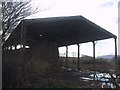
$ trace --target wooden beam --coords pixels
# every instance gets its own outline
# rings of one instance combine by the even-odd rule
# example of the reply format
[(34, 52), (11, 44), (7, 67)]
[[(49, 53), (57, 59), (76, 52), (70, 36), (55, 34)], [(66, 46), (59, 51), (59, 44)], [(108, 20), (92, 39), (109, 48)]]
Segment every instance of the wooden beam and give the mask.
[(24, 63), (25, 59), (25, 50), (26, 38), (26, 30), (25, 21), (22, 21), (21, 32), (21, 46), (22, 44), (21, 51), (21, 59)]
[[(21, 78), (20, 83), (23, 83), (24, 82), (25, 78), (25, 69), (26, 55), (25, 47), (26, 41), (26, 29), (25, 20), (22, 21), (21, 32), (21, 46), (22, 44), (21, 51), (21, 64), (20, 62), (21, 66), (20, 69), (21, 67), (20, 75), (21, 73)], [(24, 85), (25, 84), (23, 84), (23, 85)]]

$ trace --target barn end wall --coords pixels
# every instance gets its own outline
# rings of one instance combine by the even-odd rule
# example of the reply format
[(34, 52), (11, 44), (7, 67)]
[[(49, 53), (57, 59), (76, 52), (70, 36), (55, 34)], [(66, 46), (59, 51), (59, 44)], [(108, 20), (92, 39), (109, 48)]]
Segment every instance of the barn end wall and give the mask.
[[(43, 42), (37, 42), (32, 46), (31, 53), (31, 61), (33, 62), (33, 66), (34, 68), (38, 68), (41, 70), (39, 71), (42, 72), (42, 71), (45, 72), (45, 70), (43, 70), (41, 69), (40, 68), (45, 67), (44, 69), (46, 69), (46, 71), (47, 72), (52, 72), (50, 71), (54, 72), (54, 70), (56, 70), (59, 65), (59, 55), (58, 48), (56, 43), (45, 41), (41, 41)], [(49, 69), (47, 66), (48, 65), (49, 66), (50, 65)]]
[(59, 55), (58, 48), (56, 43), (50, 42), (44, 40), (42, 41), (31, 41), (31, 44), (29, 49), (27, 49), (26, 56), (25, 71), (26, 75), (25, 73), (25, 79), (26, 83), (30, 82), (34, 79), (32, 78), (37, 78), (35, 79), (40, 81), (39, 77), (40, 78), (45, 79), (45, 78), (49, 78), (51, 74), (52, 75), (54, 73), (56, 73), (60, 71), (62, 64), (59, 59)]
[(25, 60), (21, 59), (22, 55), (21, 53), (23, 52), (22, 49), (10, 50), (5, 50), (3, 54), (3, 88), (9, 88), (14, 87), (12, 88), (17, 88), (26, 87), (24, 88), (32, 87), (32, 86), (36, 81), (36, 84), (38, 79), (40, 81), (42, 79), (49, 78), (52, 73), (56, 73), (60, 71), (62, 65), (59, 59), (59, 55), (58, 48), (56, 43), (50, 42), (44, 40), (42, 41), (30, 41), (31, 44), (28, 46), (31, 48), (26, 48), (25, 51)]
[(20, 81), (22, 77), (21, 72), (22, 74), (21, 58), (20, 60), (21, 57), (20, 52), (22, 51), (18, 50), (13, 50), (15, 51), (11, 50), (7, 50), (2, 52), (3, 53), (2, 56), (2, 88), (11, 88), (21, 83)]

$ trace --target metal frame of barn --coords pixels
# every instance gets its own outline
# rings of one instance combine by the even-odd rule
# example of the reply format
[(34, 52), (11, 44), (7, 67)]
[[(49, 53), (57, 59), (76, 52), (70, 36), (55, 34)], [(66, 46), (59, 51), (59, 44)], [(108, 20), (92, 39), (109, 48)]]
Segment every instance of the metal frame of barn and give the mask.
[[(116, 36), (109, 32), (92, 22), (82, 16), (68, 16), (64, 17), (58, 17), (46, 18), (32, 19), (28, 19), (22, 20), (15, 30), (11, 33), (10, 37), (6, 40), (2, 47), (3, 51), (3, 87), (14, 87), (12, 83), (22, 85), (23, 81), (28, 79), (26, 78), (34, 77), (32, 76), (36, 77), (37, 75), (41, 75), (38, 71), (43, 71), (39, 68), (46, 66), (45, 65), (44, 62), (48, 62), (47, 65), (51, 65), (50, 66), (49, 70), (45, 69), (47, 71), (42, 73), (45, 74), (48, 72), (53, 72), (59, 69), (56, 67), (61, 67), (61, 64), (58, 59), (59, 59), (58, 47), (65, 46), (66, 46), (66, 66), (67, 66), (68, 48), (67, 46), (70, 45), (77, 44), (78, 46), (78, 70), (79, 68), (79, 59), (80, 55), (79, 46), (80, 43), (92, 42), (93, 44), (93, 63), (95, 63), (95, 41), (111, 38), (114, 38), (115, 42), (115, 61), (117, 61), (117, 41), (116, 43), (117, 38)], [(17, 45), (20, 45), (19, 49), (17, 49)], [(42, 67), (41, 63), (41, 61), (44, 65)], [(39, 74), (34, 74), (34, 73), (38, 73)]]

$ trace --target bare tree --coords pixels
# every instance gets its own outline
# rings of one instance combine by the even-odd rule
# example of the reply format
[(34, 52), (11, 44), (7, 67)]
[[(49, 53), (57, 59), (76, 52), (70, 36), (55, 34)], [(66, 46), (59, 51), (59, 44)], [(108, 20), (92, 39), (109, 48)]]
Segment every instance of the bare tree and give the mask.
[(27, 1), (26, 3), (26, 1), (22, 2), (14, 2), (16, 1), (12, 2), (14, 1), (10, 2), (2, 2), (2, 42), (4, 42), (9, 36), (19, 23), (21, 20), (28, 16), (32, 14), (34, 14), (39, 11), (39, 8), (37, 7), (33, 9), (31, 5), (31, 0)]

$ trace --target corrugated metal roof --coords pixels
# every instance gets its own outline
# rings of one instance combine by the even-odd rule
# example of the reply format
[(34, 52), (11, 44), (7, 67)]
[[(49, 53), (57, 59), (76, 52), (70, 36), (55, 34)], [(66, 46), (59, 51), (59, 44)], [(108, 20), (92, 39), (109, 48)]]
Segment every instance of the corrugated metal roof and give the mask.
[[(94, 41), (106, 39), (111, 38), (116, 38), (116, 36), (104, 29), (87, 19), (82, 16), (68, 16), (64, 17), (57, 17), (47, 18), (31, 19), (27, 19), (22, 21), (22, 22), (24, 21), (26, 29), (27, 40), (32, 39), (40, 41), (41, 40), (45, 39), (49, 41), (58, 43), (58, 46), (73, 45), (71, 44), (84, 43)], [(15, 30), (13, 34), (16, 32), (17, 35), (18, 30)], [(20, 27), (18, 28), (21, 29)], [(22, 25), (18, 25), (20, 26)]]
[(82, 16), (70, 16), (66, 17), (60, 17), (44, 18), (36, 19), (26, 20), (27, 30), (27, 35), (32, 35), (29, 37), (33, 37), (33, 38), (38, 40), (42, 38), (44, 38), (50, 41), (53, 41), (59, 44), (59, 46), (70, 45), (79, 43), (83, 43), (99, 40), (110, 38), (115, 38), (116, 36), (104, 29), (92, 22)]

